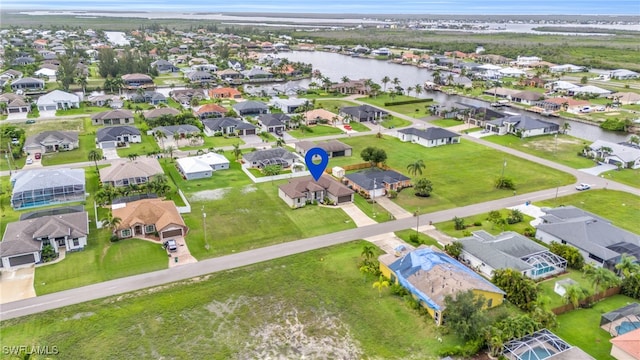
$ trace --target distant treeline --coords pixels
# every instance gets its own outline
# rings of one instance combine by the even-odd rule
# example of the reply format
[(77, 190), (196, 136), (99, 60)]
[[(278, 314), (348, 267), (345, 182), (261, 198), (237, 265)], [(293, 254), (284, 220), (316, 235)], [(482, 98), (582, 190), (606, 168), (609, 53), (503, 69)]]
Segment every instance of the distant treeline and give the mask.
[(576, 33), (603, 34), (626, 35), (633, 35), (640, 36), (640, 31), (627, 30), (617, 29), (604, 28), (586, 27), (574, 27), (552, 26), (543, 26), (531, 29), (535, 31), (546, 32)]

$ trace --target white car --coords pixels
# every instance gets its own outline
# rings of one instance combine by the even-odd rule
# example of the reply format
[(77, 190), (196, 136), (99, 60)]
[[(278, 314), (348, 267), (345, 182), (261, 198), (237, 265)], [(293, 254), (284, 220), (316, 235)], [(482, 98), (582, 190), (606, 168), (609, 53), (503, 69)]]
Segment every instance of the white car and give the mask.
[(591, 188), (592, 187), (588, 184), (582, 183), (576, 186), (576, 190), (581, 191), (587, 190)]
[(27, 158), (26, 161), (26, 165), (30, 165), (33, 164), (33, 159), (31, 158)]

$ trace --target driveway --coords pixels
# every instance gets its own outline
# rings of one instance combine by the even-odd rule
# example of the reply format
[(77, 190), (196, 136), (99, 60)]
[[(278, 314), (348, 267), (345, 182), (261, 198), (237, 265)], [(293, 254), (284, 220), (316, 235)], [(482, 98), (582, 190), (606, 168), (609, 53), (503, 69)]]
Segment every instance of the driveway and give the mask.
[(104, 148), (103, 150), (102, 148), (103, 156), (108, 160), (118, 159), (120, 158), (117, 153), (117, 149), (113, 148)]
[(240, 139), (244, 141), (246, 145), (247, 144), (262, 144), (264, 143), (262, 138), (260, 136), (256, 135), (243, 135), (245, 136), (240, 136)]
[(338, 206), (353, 220), (357, 227), (360, 227), (374, 224), (377, 222), (370, 218), (361, 210), (353, 203), (349, 203), (345, 204), (342, 204)]
[(601, 174), (602, 173), (612, 170), (617, 169), (617, 166), (610, 164), (602, 164), (591, 168), (581, 169), (579, 170), (586, 173), (597, 176)]
[(375, 201), (387, 211), (392, 214), (395, 219), (401, 219), (408, 218), (414, 216), (412, 214), (393, 202), (387, 197), (383, 196), (384, 197), (375, 198)]
[(395, 254), (397, 250), (394, 250), (400, 246), (403, 246), (410, 251), (416, 248), (407, 243), (403, 240), (399, 238), (393, 233), (384, 233), (378, 235), (365, 238), (364, 240), (371, 242), (382, 250), (389, 254)]
[(35, 297), (34, 280), (35, 268), (32, 264), (31, 266), (14, 269), (7, 269), (0, 271), (0, 304)]
[(175, 239), (178, 246), (177, 250), (175, 252), (171, 252), (167, 251), (169, 259), (169, 268), (171, 268), (183, 265), (197, 262), (197, 259), (191, 255), (188, 247), (184, 238), (182, 237)]

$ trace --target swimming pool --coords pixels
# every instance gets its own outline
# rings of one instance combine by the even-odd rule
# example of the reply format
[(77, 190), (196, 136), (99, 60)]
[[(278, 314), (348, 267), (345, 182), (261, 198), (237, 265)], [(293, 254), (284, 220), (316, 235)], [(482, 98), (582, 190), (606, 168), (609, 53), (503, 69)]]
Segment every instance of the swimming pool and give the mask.
[(637, 322), (625, 321), (620, 324), (620, 325), (616, 326), (616, 331), (618, 335), (622, 335), (626, 333), (640, 328), (640, 321)]
[(532, 270), (532, 275), (537, 276), (539, 276), (555, 270), (555, 267), (550, 265), (545, 262), (541, 262), (543, 263), (538, 263), (534, 264), (535, 270)]
[(551, 356), (556, 353), (552, 350), (541, 347), (535, 347), (530, 350), (528, 350), (520, 355), (521, 360), (540, 360), (545, 359)]

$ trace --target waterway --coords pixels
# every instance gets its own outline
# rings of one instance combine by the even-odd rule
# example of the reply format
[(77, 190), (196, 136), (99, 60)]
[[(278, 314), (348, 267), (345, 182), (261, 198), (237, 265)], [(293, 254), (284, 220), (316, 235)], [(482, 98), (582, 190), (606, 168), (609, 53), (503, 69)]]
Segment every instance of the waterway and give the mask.
[[(312, 64), (314, 70), (319, 70), (323, 75), (328, 77), (335, 82), (340, 82), (342, 77), (346, 76), (352, 79), (364, 79), (369, 78), (385, 87), (381, 84), (381, 80), (385, 75), (392, 79), (397, 77), (400, 82), (400, 86), (404, 88), (418, 84), (422, 85), (425, 81), (432, 80), (432, 72), (426, 69), (408, 65), (402, 65), (374, 59), (352, 57), (336, 53), (316, 51), (312, 52), (302, 51), (282, 52), (278, 56), (291, 60)], [(570, 123), (571, 129), (567, 134), (590, 141), (603, 140), (614, 142), (623, 142), (630, 136), (628, 134), (606, 131), (595, 125), (587, 124), (575, 121), (547, 117), (515, 108), (507, 108), (507, 112), (518, 114), (524, 114), (547, 121), (551, 121), (559, 123), (566, 121)], [(489, 102), (456, 95), (450, 95), (440, 92), (423, 92), (419, 97), (424, 98), (431, 98), (441, 104), (452, 104), (457, 103), (469, 105), (489, 107)], [(307, 79), (294, 82), (301, 86), (307, 86), (312, 80)]]

